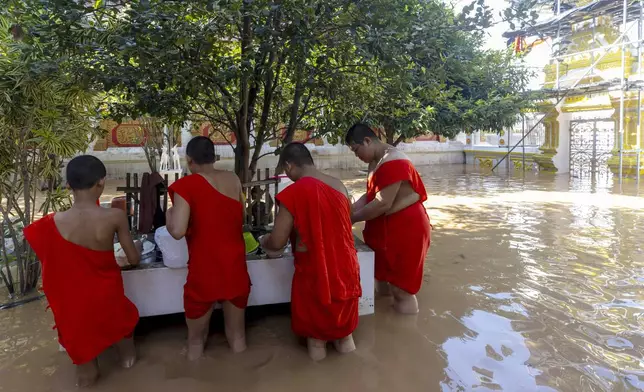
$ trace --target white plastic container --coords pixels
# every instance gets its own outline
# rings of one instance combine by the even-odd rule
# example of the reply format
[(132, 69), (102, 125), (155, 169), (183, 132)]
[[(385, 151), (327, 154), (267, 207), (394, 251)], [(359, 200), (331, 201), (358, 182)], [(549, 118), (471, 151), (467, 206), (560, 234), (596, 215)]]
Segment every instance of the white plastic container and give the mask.
[(155, 232), (155, 242), (162, 253), (163, 257), (163, 264), (169, 268), (184, 268), (188, 265), (189, 256), (187, 243), (184, 237), (179, 240), (174, 239), (169, 233), (166, 226), (158, 228)]
[[(155, 254), (154, 252), (156, 248), (152, 242), (143, 239), (142, 244), (141, 258), (140, 260), (141, 264), (147, 264), (155, 260)], [(115, 243), (114, 246), (115, 257), (117, 264), (121, 267), (126, 267), (130, 265), (128, 261), (124, 251), (119, 243)]]

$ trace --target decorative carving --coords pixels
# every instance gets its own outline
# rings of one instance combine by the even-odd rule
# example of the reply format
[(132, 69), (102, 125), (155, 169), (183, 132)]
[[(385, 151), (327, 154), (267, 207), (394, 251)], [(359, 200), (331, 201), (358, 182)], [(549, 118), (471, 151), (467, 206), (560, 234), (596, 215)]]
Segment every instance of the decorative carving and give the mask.
[(108, 142), (107, 137), (103, 137), (99, 139), (98, 139), (94, 145), (92, 150), (95, 151), (106, 151), (108, 147)]
[(176, 145), (175, 144), (171, 150), (172, 151), (173, 165), (173, 170), (181, 172), (182, 168), (181, 165), (180, 156), (178, 150), (178, 146)]
[[(298, 142), (302, 143), (306, 142), (310, 142), (310, 139), (312, 132), (303, 130), (296, 130), (293, 135), (293, 142)], [(286, 129), (284, 129), (283, 134), (284, 135), (286, 131)]]
[(144, 146), (147, 135), (147, 131), (137, 122), (129, 122), (120, 124), (113, 128), (111, 132), (113, 144), (118, 147), (139, 147)]
[(513, 164), (514, 169), (517, 171), (522, 171), (523, 169), (523, 161), (520, 159), (512, 159), (511, 157), (511, 160)]
[(479, 164), (480, 167), (489, 168), (491, 169), (493, 166), (493, 158), (487, 157), (477, 157)]
[[(324, 143), (321, 138), (314, 139), (310, 139), (314, 131), (306, 130), (295, 130), (293, 135), (292, 142), (307, 143), (313, 143), (316, 145), (323, 145)], [(273, 140), (268, 144), (273, 147), (277, 147), (281, 142), (280, 140)], [(287, 131), (287, 127), (281, 127), (281, 140), (285, 137)]]
[(169, 170), (169, 156), (167, 150), (167, 145), (164, 145), (160, 161), (160, 166), (159, 170), (161, 171), (165, 171)]

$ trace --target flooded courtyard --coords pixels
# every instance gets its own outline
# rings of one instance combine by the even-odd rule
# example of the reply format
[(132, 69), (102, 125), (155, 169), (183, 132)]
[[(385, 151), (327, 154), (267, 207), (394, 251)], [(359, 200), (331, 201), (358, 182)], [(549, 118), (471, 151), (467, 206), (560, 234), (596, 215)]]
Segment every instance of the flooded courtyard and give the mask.
[[(305, 349), (291, 333), (288, 306), (249, 308), (247, 334), (249, 350), (234, 356), (226, 347), (220, 313), (215, 316), (205, 358), (194, 364), (184, 359), (186, 330), (181, 316), (150, 318), (141, 322), (136, 335), (140, 360), (134, 368), (125, 371), (115, 366), (115, 353), (109, 351), (99, 359), (104, 376), (93, 390), (122, 392), (139, 391), (169, 392), (232, 391), (262, 392), (423, 391), (614, 391), (644, 390), (644, 254), (642, 249), (644, 220), (644, 187), (628, 181), (621, 185), (608, 181), (586, 181), (543, 173), (526, 175), (488, 174), (463, 165), (420, 168), (430, 197), (426, 205), (435, 228), (419, 301), (421, 310), (418, 316), (395, 315), (387, 299), (376, 300), (376, 315), (363, 317), (355, 334), (357, 352), (342, 357), (331, 350), (328, 359), (316, 364), (309, 360)], [(0, 391), (74, 391), (74, 368), (65, 353), (59, 352), (51, 315), (44, 300), (0, 312)], [(339, 173), (355, 196), (364, 191), (365, 179), (352, 172)]]

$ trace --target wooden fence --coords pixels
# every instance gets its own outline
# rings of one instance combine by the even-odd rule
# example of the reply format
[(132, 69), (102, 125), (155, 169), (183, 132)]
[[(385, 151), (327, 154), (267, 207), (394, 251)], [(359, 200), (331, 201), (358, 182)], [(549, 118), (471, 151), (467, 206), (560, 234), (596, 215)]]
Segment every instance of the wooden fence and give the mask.
[[(271, 177), (269, 169), (265, 169), (262, 176), (262, 170), (257, 170), (256, 174), (252, 182), (241, 184), (245, 202), (244, 215), (244, 220), (246, 228), (250, 230), (263, 230), (268, 224), (272, 223), (277, 213), (277, 206), (270, 194), (270, 189), (273, 185), (275, 190), (274, 194), (278, 194), (279, 180), (276, 175)], [(138, 174), (126, 173), (125, 186), (121, 187), (117, 187), (117, 191), (125, 193), (126, 207), (130, 228), (133, 232), (138, 232), (141, 188)], [(168, 188), (170, 178), (166, 173), (161, 189), (161, 209), (165, 213), (169, 205)], [(187, 173), (175, 173), (173, 181), (177, 181), (181, 177), (185, 176)]]

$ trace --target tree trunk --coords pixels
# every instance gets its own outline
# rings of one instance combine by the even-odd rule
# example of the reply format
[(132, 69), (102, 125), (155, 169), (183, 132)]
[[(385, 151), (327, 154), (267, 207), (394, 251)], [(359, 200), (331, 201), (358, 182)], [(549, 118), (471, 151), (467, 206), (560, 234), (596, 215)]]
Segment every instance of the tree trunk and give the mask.
[(249, 170), (250, 151), (249, 132), (249, 89), (249, 82), (248, 78), (249, 74), (248, 64), (249, 50), (252, 38), (251, 19), (249, 8), (250, 0), (244, 0), (242, 9), (243, 19), (241, 43), (241, 59), (242, 63), (240, 83), (240, 106), (236, 121), (237, 123), (237, 145), (235, 149), (235, 171), (242, 183), (250, 181), (252, 175)]
[(393, 142), (392, 146), (396, 147), (399, 143), (401, 143), (404, 139), (403, 135), (401, 135)]
[(394, 145), (395, 141), (394, 140), (395, 134), (395, 130), (391, 125), (387, 124), (385, 124), (384, 129), (385, 130), (386, 142), (387, 144)]
[[(259, 126), (255, 131), (256, 133), (255, 146), (250, 163), (249, 172), (254, 173), (257, 167), (260, 157), (261, 149), (266, 139), (266, 135), (269, 116), (273, 99), (274, 89), (274, 82), (276, 78), (276, 71), (273, 67), (277, 59), (276, 41), (273, 37), (273, 45), (270, 50), (267, 63), (265, 67), (263, 93), (263, 99), (261, 116)], [(278, 30), (281, 19), (281, 14), (278, 7), (273, 13), (271, 22), (274, 29)]]
[(7, 270), (7, 276), (2, 270), (3, 265), (0, 265), (0, 276), (6, 287), (9, 293), (9, 297), (13, 297), (15, 292), (11, 274), (8, 256), (6, 249), (4, 237), (4, 224), (0, 221), (0, 233), (2, 233), (0, 240), (3, 242), (0, 244), (1, 250), (1, 254), (5, 263)]
[(300, 58), (296, 60), (298, 61), (296, 71), (296, 84), (292, 106), (291, 106), (289, 122), (286, 133), (283, 138), (283, 145), (290, 143), (293, 139), (294, 133), (298, 124), (299, 112), (299, 108), (304, 87), (304, 72), (305, 52), (304, 54), (305, 49), (300, 45), (299, 49)]

